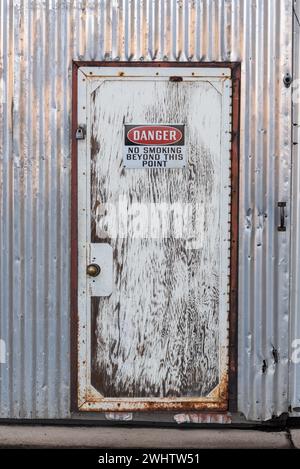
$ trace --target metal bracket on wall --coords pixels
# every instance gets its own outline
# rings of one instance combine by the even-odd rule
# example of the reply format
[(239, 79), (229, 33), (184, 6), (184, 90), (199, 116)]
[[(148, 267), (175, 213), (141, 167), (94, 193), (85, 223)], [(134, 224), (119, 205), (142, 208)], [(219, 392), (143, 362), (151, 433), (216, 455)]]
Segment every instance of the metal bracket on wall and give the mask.
[(283, 81), (286, 88), (289, 88), (291, 86), (293, 79), (293, 77), (288, 73), (287, 72), (284, 76)]

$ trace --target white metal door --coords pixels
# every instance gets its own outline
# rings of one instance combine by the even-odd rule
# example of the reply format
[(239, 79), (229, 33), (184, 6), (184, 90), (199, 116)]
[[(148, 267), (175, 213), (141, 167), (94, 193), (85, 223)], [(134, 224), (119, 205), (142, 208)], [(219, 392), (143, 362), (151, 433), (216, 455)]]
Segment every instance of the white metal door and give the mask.
[(78, 140), (78, 293), (79, 328), (78, 343), (78, 403), (80, 410), (176, 409), (181, 407), (225, 409), (227, 405), (228, 365), (228, 315), (230, 251), (230, 210), (231, 70), (225, 68), (81, 67), (78, 78), (78, 122), (83, 138)]

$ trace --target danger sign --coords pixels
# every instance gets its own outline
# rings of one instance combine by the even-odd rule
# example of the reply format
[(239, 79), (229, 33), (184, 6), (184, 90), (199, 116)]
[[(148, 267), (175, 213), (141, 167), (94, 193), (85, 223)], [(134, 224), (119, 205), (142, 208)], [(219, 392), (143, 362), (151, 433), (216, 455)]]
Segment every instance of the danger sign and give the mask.
[(184, 167), (186, 163), (185, 150), (185, 136), (183, 124), (167, 124), (131, 125), (124, 124), (124, 152), (123, 157), (124, 167), (129, 168), (180, 168)]

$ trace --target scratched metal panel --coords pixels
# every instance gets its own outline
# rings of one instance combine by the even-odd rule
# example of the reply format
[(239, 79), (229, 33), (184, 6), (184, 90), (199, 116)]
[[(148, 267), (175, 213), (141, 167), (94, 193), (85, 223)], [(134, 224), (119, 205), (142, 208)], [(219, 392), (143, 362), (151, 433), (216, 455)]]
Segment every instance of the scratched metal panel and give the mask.
[(250, 419), (266, 419), (287, 411), (289, 300), (288, 232), (279, 235), (274, 228), (277, 223), (275, 205), (278, 200), (289, 201), (291, 134), (290, 92), (282, 86), (282, 75), (292, 67), (292, 0), (147, 0), (143, 1), (113, 0), (66, 1), (62, 0), (4, 0), (0, 2), (1, 116), (0, 139), (1, 160), (0, 295), (0, 327), (1, 349), (7, 348), (1, 364), (0, 413), (1, 417), (65, 417), (69, 415), (69, 227), (71, 60), (145, 60), (242, 61), (241, 153), (239, 327), (239, 409)]

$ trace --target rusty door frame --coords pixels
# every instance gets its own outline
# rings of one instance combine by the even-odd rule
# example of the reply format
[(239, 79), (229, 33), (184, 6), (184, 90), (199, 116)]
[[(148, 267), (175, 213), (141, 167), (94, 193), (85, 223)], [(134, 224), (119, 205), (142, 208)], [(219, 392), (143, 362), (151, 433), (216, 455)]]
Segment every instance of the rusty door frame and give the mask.
[[(237, 337), (238, 305), (238, 231), (239, 221), (238, 217), (239, 209), (239, 137), (240, 115), (240, 91), (241, 69), (240, 63), (235, 62), (124, 62), (74, 61), (72, 73), (72, 103), (71, 158), (71, 246), (70, 306), (71, 360), (71, 411), (79, 412), (77, 392), (78, 388), (78, 232), (78, 212), (77, 142), (75, 135), (78, 124), (77, 119), (77, 104), (78, 72), (80, 67), (170, 67), (227, 68), (231, 68), (232, 92), (232, 131), (231, 154), (231, 211), (230, 215), (231, 221), (230, 232), (231, 236), (230, 245), (229, 326), (229, 332), (228, 355), (229, 359), (228, 378), (228, 392), (226, 408), (219, 405), (214, 410), (223, 411), (237, 411)], [(163, 405), (164, 410), (184, 409), (189, 410), (205, 410), (202, 405), (183, 401), (173, 405)], [(162, 410), (162, 406), (150, 402), (142, 410)], [(214, 407), (209, 409), (206, 404), (206, 409), (211, 411)]]

